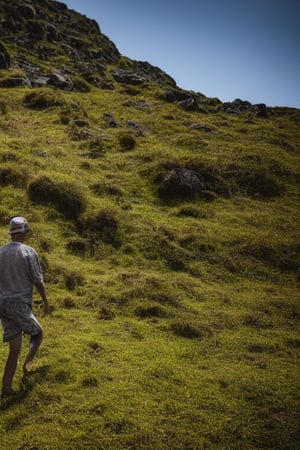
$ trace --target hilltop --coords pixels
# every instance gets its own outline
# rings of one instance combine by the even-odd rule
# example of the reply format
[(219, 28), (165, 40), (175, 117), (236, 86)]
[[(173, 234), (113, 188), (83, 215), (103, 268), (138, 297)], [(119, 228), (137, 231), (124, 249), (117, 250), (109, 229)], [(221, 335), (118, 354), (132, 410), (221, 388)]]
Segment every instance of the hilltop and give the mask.
[[(228, 103), (180, 88), (168, 74), (144, 61), (134, 61), (121, 54), (111, 40), (102, 33), (99, 24), (54, 0), (0, 1), (0, 245), (6, 243), (9, 218), (14, 215), (25, 215), (34, 230), (28, 243), (39, 250), (48, 291), (54, 310), (51, 317), (40, 318), (45, 328), (45, 340), (37, 361), (41, 371), (21, 389), (18, 400), (1, 406), (1, 449), (186, 449), (296, 449), (299, 441), (298, 415), (299, 299), (299, 250), (300, 110), (281, 107), (273, 108), (239, 99)], [(0, 357), (0, 371), (6, 358)]]

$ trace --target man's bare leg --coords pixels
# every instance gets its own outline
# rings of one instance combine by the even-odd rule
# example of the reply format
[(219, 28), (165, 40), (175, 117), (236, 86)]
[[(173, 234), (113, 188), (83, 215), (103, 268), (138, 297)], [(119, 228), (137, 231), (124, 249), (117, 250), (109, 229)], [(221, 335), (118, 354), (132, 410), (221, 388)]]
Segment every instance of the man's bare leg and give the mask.
[(17, 366), (22, 343), (22, 334), (20, 333), (12, 339), (9, 343), (9, 353), (4, 371), (3, 379), (2, 392), (1, 397), (3, 398), (12, 394), (13, 392), (12, 386), (13, 378), (15, 374)]
[(43, 332), (41, 331), (40, 333), (36, 335), (32, 335), (30, 341), (29, 351), (27, 355), (24, 363), (23, 368), (24, 377), (29, 376), (31, 372), (29, 368), (29, 367), (37, 352), (40, 346), (43, 339)]

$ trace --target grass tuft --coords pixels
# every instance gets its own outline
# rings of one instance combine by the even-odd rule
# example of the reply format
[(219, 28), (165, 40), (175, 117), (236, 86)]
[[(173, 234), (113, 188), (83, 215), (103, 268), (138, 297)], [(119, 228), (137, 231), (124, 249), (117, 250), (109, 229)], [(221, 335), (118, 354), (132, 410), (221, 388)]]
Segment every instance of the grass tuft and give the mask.
[(45, 89), (35, 90), (25, 95), (23, 102), (25, 106), (29, 108), (42, 110), (54, 107), (64, 106), (65, 102), (63, 98), (58, 91), (43, 88)]
[(85, 217), (78, 221), (78, 226), (81, 233), (85, 236), (89, 236), (96, 241), (101, 240), (106, 243), (114, 245), (119, 245), (119, 219), (116, 210), (110, 207), (105, 207), (100, 209)]
[(84, 196), (75, 184), (54, 181), (54, 180), (47, 176), (41, 176), (31, 182), (28, 187), (28, 193), (30, 200), (38, 203), (54, 205), (56, 208), (68, 218), (76, 218), (85, 211), (87, 204), (86, 200)]
[(211, 329), (207, 326), (198, 324), (198, 323), (183, 321), (178, 321), (176, 322), (171, 324), (171, 329), (177, 336), (192, 339), (197, 339), (206, 337), (211, 335), (212, 333)]
[(121, 149), (121, 150), (126, 151), (134, 149), (134, 148), (136, 145), (136, 141), (135, 137), (130, 134), (126, 133), (122, 133), (119, 137), (119, 142)]
[(4, 167), (0, 168), (0, 185), (3, 186), (11, 185), (16, 188), (23, 188), (27, 185), (28, 176), (25, 171), (18, 168), (12, 167)]

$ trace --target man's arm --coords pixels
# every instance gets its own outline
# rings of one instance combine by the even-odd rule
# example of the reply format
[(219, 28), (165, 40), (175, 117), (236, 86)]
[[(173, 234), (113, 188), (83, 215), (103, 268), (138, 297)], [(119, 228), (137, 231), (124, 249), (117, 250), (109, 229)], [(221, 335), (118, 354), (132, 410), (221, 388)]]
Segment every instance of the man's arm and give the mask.
[(36, 281), (35, 286), (41, 297), (43, 301), (43, 307), (44, 313), (45, 315), (49, 313), (50, 311), (49, 305), (45, 288), (44, 284), (41, 282), (37, 282)]

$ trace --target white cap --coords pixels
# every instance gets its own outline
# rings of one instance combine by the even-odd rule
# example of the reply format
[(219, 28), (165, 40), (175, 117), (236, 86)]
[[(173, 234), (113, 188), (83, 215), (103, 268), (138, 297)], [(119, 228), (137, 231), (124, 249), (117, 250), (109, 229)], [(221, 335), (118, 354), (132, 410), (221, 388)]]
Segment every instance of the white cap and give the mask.
[(26, 233), (31, 230), (28, 223), (27, 220), (22, 217), (14, 217), (10, 220), (9, 229), (9, 234)]

